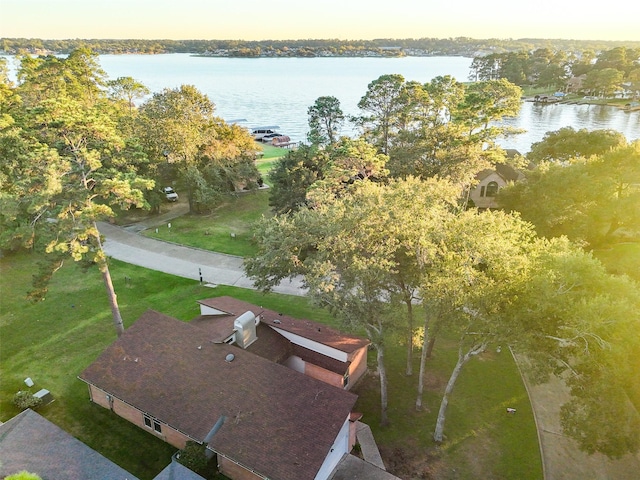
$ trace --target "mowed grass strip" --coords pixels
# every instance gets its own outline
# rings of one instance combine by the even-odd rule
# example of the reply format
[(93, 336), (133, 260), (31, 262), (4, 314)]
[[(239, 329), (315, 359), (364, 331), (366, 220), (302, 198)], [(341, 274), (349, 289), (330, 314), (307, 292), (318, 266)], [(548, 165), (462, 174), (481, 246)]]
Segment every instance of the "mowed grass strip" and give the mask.
[(153, 238), (226, 254), (241, 256), (247, 256), (256, 250), (252, 242), (251, 225), (264, 215), (269, 217), (268, 194), (268, 189), (225, 196), (224, 202), (210, 214), (190, 214), (171, 220), (171, 228), (166, 224), (144, 231), (143, 235)]

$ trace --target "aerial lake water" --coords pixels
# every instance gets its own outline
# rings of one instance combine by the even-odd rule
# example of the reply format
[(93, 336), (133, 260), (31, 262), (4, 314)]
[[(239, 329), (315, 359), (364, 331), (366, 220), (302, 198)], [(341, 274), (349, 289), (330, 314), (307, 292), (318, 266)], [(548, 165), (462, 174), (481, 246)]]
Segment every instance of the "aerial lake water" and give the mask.
[[(198, 57), (187, 54), (165, 54), (161, 55), (103, 55), (99, 57), (100, 64), (111, 80), (123, 76), (132, 77), (144, 84), (154, 93), (166, 88), (176, 88), (183, 84), (193, 85), (215, 102), (217, 114), (228, 122), (236, 121), (248, 127), (264, 125), (278, 125), (280, 133), (288, 135), (295, 141), (304, 141), (308, 129), (307, 109), (321, 96), (333, 96), (339, 99), (343, 111), (350, 116), (360, 114), (357, 103), (366, 92), (369, 83), (384, 74), (401, 74), (406, 79), (424, 83), (439, 75), (451, 75), (461, 82), (468, 81), (469, 69), (472, 59), (464, 57), (347, 58), (343, 57), (289, 58), (238, 58)], [(504, 120), (509, 125), (524, 129), (526, 133), (500, 140), (502, 146), (528, 152), (532, 143), (540, 141), (546, 132), (569, 126), (579, 129), (613, 129), (622, 133), (630, 140), (640, 139), (640, 111), (626, 112), (615, 107), (588, 105), (543, 105), (524, 101), (520, 113), (517, 117)], [(346, 125), (341, 134), (352, 135), (356, 133), (352, 126)]]

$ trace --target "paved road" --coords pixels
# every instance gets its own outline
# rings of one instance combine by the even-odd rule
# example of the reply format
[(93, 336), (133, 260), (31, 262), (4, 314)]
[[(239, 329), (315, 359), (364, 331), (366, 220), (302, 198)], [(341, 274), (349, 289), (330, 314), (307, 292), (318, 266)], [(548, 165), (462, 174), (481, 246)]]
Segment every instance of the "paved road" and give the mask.
[[(179, 245), (157, 240), (139, 235), (137, 232), (147, 227), (138, 225), (125, 228), (118, 227), (107, 223), (101, 223), (97, 226), (105, 238), (104, 249), (107, 255), (115, 259), (147, 268), (199, 281), (201, 272), (203, 281), (208, 283), (233, 286), (250, 289), (254, 288), (253, 283), (243, 272), (243, 258)], [(304, 295), (305, 291), (299, 278), (291, 281), (286, 280), (273, 289), (274, 292), (295, 295)], [(162, 221), (167, 221), (165, 216)]]

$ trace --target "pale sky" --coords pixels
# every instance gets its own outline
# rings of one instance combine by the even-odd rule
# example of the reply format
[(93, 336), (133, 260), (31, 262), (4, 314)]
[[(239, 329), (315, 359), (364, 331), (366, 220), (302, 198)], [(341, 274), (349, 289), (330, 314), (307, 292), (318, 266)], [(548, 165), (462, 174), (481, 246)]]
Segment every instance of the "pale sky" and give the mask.
[(282, 0), (278, 1), (234, 0), (0, 0), (0, 37), (55, 39), (133, 38), (138, 39), (237, 39), (245, 40), (286, 39), (342, 39), (349, 40), (383, 38), (443, 38), (464, 36), (478, 39), (557, 38), (567, 39), (640, 41), (640, 0), (621, 0), (595, 3), (588, 0), (370, 0)]

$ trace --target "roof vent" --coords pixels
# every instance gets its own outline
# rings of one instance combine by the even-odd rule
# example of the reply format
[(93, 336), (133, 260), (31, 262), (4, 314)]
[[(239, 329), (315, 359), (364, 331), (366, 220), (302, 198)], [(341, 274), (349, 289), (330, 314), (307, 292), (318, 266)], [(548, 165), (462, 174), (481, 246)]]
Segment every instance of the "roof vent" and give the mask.
[(256, 327), (257, 323), (255, 315), (251, 311), (247, 311), (236, 319), (234, 322), (234, 326), (236, 342), (241, 348), (246, 348), (253, 343), (257, 339), (256, 332)]
[(228, 363), (232, 362), (234, 360), (235, 356), (233, 353), (230, 353), (226, 355), (225, 360)]

